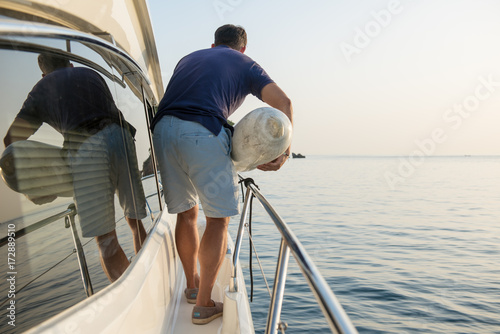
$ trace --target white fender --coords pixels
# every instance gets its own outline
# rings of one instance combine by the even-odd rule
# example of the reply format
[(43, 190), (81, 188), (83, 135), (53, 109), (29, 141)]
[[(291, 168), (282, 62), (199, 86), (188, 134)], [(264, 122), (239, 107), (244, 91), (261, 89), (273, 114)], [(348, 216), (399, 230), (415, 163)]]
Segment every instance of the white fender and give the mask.
[(17, 192), (34, 197), (53, 195), (64, 197), (69, 197), (73, 196), (73, 187), (71, 171), (61, 154), (61, 147), (50, 145), (36, 141), (26, 140), (15, 142), (8, 146), (1, 155), (0, 162), (1, 173), (2, 178), (9, 188)]
[(232, 141), (232, 146), (231, 157), (237, 171), (248, 171), (254, 169), (259, 165), (272, 161), (284, 153), (291, 143), (292, 135), (292, 126), (288, 117), (283, 113), (275, 108), (267, 107), (261, 107), (250, 112), (239, 121), (235, 126)]

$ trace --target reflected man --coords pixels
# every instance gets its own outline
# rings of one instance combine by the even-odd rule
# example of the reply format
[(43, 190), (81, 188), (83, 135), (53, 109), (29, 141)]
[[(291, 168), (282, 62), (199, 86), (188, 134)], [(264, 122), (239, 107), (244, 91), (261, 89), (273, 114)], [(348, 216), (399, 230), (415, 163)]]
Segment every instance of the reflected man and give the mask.
[[(64, 138), (63, 150), (73, 177), (74, 195), (79, 217), (83, 237), (95, 237), (99, 250), (102, 267), (111, 282), (119, 278), (129, 265), (129, 261), (119, 243), (115, 229), (114, 194), (117, 194), (125, 216), (133, 234), (134, 247), (137, 254), (147, 235), (141, 220), (146, 217), (145, 198), (138, 167), (134, 141), (135, 129), (124, 120), (123, 116), (116, 106), (110, 91), (104, 79), (95, 71), (82, 67), (74, 67), (67, 59), (49, 54), (42, 54), (37, 58), (43, 77), (32, 89), (4, 138), (4, 143), (6, 147), (13, 142), (26, 139), (36, 132), (42, 124), (46, 123), (62, 134)], [(53, 201), (55, 196), (30, 199), (37, 204)]]

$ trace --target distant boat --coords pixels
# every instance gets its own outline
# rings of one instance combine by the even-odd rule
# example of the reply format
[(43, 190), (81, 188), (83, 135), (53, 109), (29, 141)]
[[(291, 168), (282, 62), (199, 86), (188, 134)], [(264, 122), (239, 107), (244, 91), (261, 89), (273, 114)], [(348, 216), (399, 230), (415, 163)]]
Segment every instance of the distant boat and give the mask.
[(292, 153), (292, 158), (305, 158), (305, 156), (299, 153), (298, 154)]

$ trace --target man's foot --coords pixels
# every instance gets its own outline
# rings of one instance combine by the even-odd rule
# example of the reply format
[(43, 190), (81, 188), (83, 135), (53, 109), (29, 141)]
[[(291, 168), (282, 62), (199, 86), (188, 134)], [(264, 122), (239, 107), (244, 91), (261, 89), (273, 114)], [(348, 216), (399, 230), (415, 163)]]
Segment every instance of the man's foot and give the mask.
[(223, 316), (223, 303), (219, 302), (214, 302), (215, 306), (209, 307), (198, 306), (194, 306), (192, 314), (192, 323), (200, 325), (206, 324), (219, 317)]
[(196, 301), (198, 293), (199, 288), (190, 288), (192, 289), (186, 288), (184, 291), (184, 293), (186, 297), (188, 303), (192, 304), (196, 304)]

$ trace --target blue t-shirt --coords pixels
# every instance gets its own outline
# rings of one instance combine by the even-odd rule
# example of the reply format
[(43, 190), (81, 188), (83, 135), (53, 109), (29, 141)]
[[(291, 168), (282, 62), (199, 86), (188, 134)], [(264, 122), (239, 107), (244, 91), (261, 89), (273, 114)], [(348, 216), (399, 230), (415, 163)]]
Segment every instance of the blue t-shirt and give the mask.
[(45, 122), (64, 135), (70, 132), (95, 132), (107, 124), (112, 123), (120, 124), (121, 113), (116, 106), (110, 91), (104, 79), (95, 71), (87, 68), (79, 67), (64, 67), (56, 70), (47, 75), (37, 83), (29, 94), (17, 116), (38, 127)]
[(226, 119), (241, 105), (248, 94), (252, 94), (260, 99), (263, 87), (274, 82), (261, 67), (249, 57), (240, 52), (223, 45), (212, 48), (196, 51), (182, 58), (177, 65), (163, 97), (159, 105), (158, 111), (152, 122), (152, 130), (161, 117), (168, 115), (172, 115), (181, 119), (200, 123), (217, 136), (223, 126), (229, 127)]

